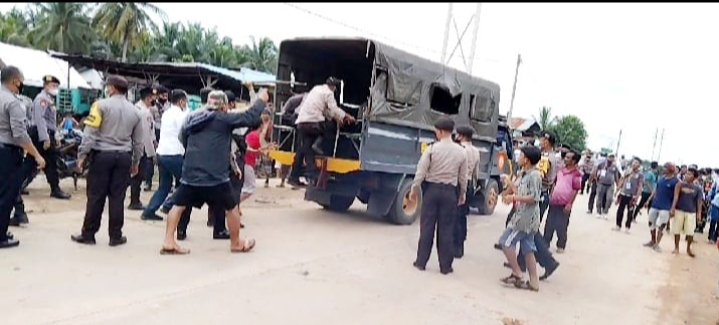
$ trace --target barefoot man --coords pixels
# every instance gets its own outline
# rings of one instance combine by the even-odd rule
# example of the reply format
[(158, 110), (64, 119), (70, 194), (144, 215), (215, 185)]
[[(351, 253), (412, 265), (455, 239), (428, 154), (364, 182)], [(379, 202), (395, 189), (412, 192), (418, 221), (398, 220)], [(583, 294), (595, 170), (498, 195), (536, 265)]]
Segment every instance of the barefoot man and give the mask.
[(221, 91), (212, 91), (208, 96), (207, 109), (190, 112), (181, 130), (180, 138), (185, 148), (185, 156), (182, 173), (181, 183), (174, 196), (174, 205), (168, 215), (165, 239), (161, 249), (161, 254), (187, 254), (190, 250), (182, 249), (173, 238), (182, 213), (187, 206), (201, 207), (204, 203), (219, 208), (224, 208), (229, 229), (232, 252), (248, 252), (254, 247), (255, 241), (251, 239), (240, 240), (240, 222), (237, 207), (238, 203), (231, 185), (228, 171), (230, 170), (230, 157), (227, 153), (231, 143), (231, 136), (234, 129), (260, 124), (260, 116), (268, 99), (267, 91), (263, 89), (258, 95), (259, 99), (243, 114), (227, 114), (227, 95)]
[(678, 254), (680, 238), (682, 233), (685, 235), (687, 243), (687, 254), (691, 257), (695, 256), (691, 249), (691, 245), (693, 241), (693, 236), (696, 224), (701, 218), (701, 211), (703, 199), (703, 193), (702, 188), (694, 184), (694, 180), (700, 176), (696, 168), (689, 168), (686, 173), (683, 181), (679, 182), (676, 187), (674, 193), (674, 199), (670, 213), (670, 217), (674, 218), (672, 225), (672, 231), (675, 237), (675, 247), (674, 254)]

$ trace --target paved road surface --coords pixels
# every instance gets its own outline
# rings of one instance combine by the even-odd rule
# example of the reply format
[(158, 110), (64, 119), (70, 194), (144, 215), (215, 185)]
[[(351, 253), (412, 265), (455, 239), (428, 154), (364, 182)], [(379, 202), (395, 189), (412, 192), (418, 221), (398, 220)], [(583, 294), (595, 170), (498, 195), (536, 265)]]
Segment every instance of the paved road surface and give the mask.
[(581, 324), (585, 325), (714, 324), (716, 304), (711, 295), (716, 287), (716, 250), (702, 239), (697, 248), (698, 259), (671, 255), (671, 242), (664, 241), (664, 253), (659, 254), (640, 246), (646, 239), (646, 225), (640, 221), (631, 235), (610, 231), (612, 223), (587, 216), (582, 208), (586, 198), (579, 198), (571, 223), (568, 250), (557, 257), (562, 264), (556, 274), (542, 285), (538, 293), (503, 287), (497, 280), (507, 275), (501, 254), (491, 248), (502, 230), (508, 208), (499, 206), (494, 216), (471, 216), (465, 258), (456, 261), (454, 275), (440, 275), (435, 254), (424, 273), (412, 267), (418, 236), (418, 226), (392, 226), (363, 214), (364, 206), (356, 204), (348, 214), (329, 213), (301, 200), (301, 192), (287, 189), (262, 189), (244, 209), (246, 227), (242, 234), (258, 239), (257, 248), (249, 254), (230, 254), (227, 241), (212, 241), (204, 211), (194, 213), (185, 245), (193, 250), (189, 256), (159, 256), (165, 223), (140, 221), (138, 212), (127, 212), (125, 231), (130, 243), (118, 248), (107, 247), (106, 218), (96, 246), (74, 245), (68, 237), (80, 229), (85, 196), (78, 192), (69, 203), (49, 199), (41, 181), (36, 181), (27, 200), (32, 211), (30, 227), (13, 230), (21, 240), (21, 247), (0, 252), (0, 308), (4, 325), (58, 324), (147, 324), (218, 324), (230, 322), (256, 324), (504, 324), (543, 325)]

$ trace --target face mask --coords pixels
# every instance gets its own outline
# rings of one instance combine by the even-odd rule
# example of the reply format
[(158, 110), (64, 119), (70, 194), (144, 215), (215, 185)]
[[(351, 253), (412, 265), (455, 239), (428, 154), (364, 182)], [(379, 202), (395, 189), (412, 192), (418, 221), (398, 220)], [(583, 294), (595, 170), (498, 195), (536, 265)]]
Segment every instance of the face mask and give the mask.
[(150, 105), (153, 106), (154, 106), (156, 102), (157, 101), (153, 99), (152, 101), (151, 99)]
[(162, 98), (158, 98), (158, 102), (162, 104), (165, 104), (167, 100), (167, 99), (160, 97)]
[(109, 88), (105, 88), (104, 91), (105, 96), (107, 97), (111, 97), (112, 94)]
[(536, 147), (540, 147), (541, 145), (541, 141), (538, 139), (537, 138), (534, 142), (534, 146)]
[(48, 90), (48, 94), (50, 94), (52, 96), (57, 96), (57, 95), (59, 91), (57, 88), (52, 89)]

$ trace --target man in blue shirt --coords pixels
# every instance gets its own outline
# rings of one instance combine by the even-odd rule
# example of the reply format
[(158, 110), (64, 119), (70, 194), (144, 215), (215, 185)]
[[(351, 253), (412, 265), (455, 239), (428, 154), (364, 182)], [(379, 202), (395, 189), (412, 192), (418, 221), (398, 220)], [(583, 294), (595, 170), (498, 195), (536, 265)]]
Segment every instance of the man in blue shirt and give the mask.
[(651, 203), (648, 220), (651, 236), (651, 241), (643, 245), (646, 247), (650, 247), (657, 251), (660, 251), (659, 244), (661, 241), (663, 232), (669, 220), (674, 197), (675, 188), (679, 180), (676, 176), (676, 167), (671, 163), (665, 163), (664, 168), (664, 175), (660, 177), (649, 199)]
[(651, 170), (644, 174), (644, 180), (643, 184), (641, 197), (638, 204), (635, 208), (633, 217), (633, 221), (636, 223), (637, 217), (646, 204), (647, 208), (649, 208), (651, 204), (649, 201), (649, 199), (656, 186), (657, 181), (658, 163), (656, 162), (651, 162), (650, 166)]

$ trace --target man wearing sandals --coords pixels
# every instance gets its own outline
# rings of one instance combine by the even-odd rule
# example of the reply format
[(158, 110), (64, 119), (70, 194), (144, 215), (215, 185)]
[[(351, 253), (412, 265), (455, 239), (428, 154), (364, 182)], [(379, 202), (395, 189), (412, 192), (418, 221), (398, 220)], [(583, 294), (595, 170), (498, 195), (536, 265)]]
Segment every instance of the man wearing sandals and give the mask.
[(691, 257), (695, 256), (691, 249), (691, 245), (693, 241), (693, 237), (696, 224), (701, 218), (701, 211), (703, 199), (703, 189), (694, 183), (695, 179), (700, 176), (696, 168), (689, 168), (682, 181), (677, 184), (675, 188), (672, 207), (669, 213), (673, 220), (671, 229), (675, 239), (675, 247), (673, 254), (679, 254), (679, 245), (681, 234), (685, 234), (687, 245), (687, 254)]
[[(542, 199), (542, 177), (536, 167), (541, 158), (541, 152), (536, 147), (526, 146), (521, 149), (520, 164), (523, 172), (517, 186), (509, 182), (504, 182), (510, 185), (513, 194), (506, 196), (505, 200), (513, 202), (516, 208), (515, 212), (507, 228), (500, 238), (499, 242), (512, 270), (512, 275), (501, 280), (504, 284), (512, 284), (518, 288), (538, 291), (539, 283), (536, 260), (534, 254), (537, 250), (534, 237), (538, 235), (540, 221), (540, 203)], [(518, 242), (520, 246), (520, 253), (524, 256), (529, 276), (529, 281), (523, 281), (515, 250)]]
[(230, 234), (231, 252), (248, 252), (254, 247), (255, 241), (251, 239), (240, 240), (240, 217), (237, 209), (238, 201), (234, 195), (228, 172), (230, 168), (230, 156), (226, 153), (231, 144), (231, 134), (234, 129), (260, 124), (260, 116), (268, 100), (267, 89), (262, 89), (258, 95), (259, 99), (246, 112), (238, 114), (227, 114), (227, 96), (221, 91), (212, 91), (208, 96), (207, 109), (193, 112), (189, 114), (179, 135), (186, 149), (181, 183), (174, 196), (174, 205), (168, 215), (165, 239), (161, 249), (161, 254), (186, 254), (190, 251), (180, 247), (174, 237), (182, 212), (189, 206), (200, 207), (205, 204), (225, 209)]
[(648, 217), (648, 222), (650, 230), (651, 240), (643, 246), (649, 247), (658, 252), (660, 251), (660, 244), (664, 230), (668, 223), (670, 218), (670, 211), (672, 206), (674, 190), (680, 181), (675, 174), (677, 168), (671, 163), (666, 163), (663, 168), (664, 174), (656, 183), (649, 200), (651, 202)]

